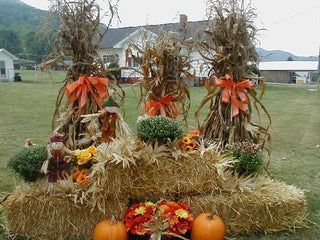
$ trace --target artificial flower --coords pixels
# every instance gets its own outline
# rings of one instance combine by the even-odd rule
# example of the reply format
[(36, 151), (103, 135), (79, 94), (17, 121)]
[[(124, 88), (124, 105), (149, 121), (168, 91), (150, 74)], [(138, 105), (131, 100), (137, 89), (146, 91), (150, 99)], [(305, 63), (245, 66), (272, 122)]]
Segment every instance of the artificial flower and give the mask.
[(97, 149), (93, 146), (91, 146), (86, 149), (80, 150), (76, 150), (74, 154), (76, 156), (77, 160), (77, 164), (79, 165), (83, 165), (91, 161), (96, 154), (97, 154)]
[(175, 211), (175, 215), (179, 217), (180, 218), (187, 219), (188, 217), (188, 212), (186, 210), (179, 208), (181, 209), (179, 209)]
[(77, 164), (79, 165), (83, 165), (87, 163), (88, 163), (92, 156), (92, 154), (88, 152), (84, 151), (85, 152), (81, 152), (77, 157), (77, 161), (78, 159)]
[(157, 203), (147, 202), (139, 203), (135, 204), (128, 208), (125, 214), (125, 219), (124, 219), (127, 230), (134, 234), (139, 235), (152, 234), (156, 231), (171, 233), (175, 234), (182, 235), (192, 228), (193, 218), (189, 211), (189, 209), (187, 205), (183, 203), (179, 203), (171, 201), (158, 201)]
[(93, 157), (94, 156), (97, 154), (97, 149), (93, 146), (91, 146), (87, 148), (87, 152), (91, 153)]
[(83, 170), (76, 169), (76, 170), (73, 174), (73, 180), (77, 183), (81, 185), (85, 186), (89, 184), (89, 173), (87, 169), (83, 169)]
[(134, 215), (143, 215), (146, 211), (145, 207), (143, 206), (138, 207), (140, 208), (135, 209), (134, 213), (136, 214)]

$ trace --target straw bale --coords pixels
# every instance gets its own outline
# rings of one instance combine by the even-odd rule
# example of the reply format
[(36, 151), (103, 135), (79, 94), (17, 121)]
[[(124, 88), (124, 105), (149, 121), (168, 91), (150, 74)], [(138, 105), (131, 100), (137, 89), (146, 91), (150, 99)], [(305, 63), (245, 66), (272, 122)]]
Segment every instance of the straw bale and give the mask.
[(95, 224), (104, 219), (109, 218), (113, 215), (118, 219), (122, 219), (124, 211), (127, 207), (127, 202), (105, 200), (104, 203), (106, 211), (103, 213), (86, 205), (76, 204), (67, 197), (58, 196), (40, 195), (36, 196), (32, 195), (24, 195), (22, 192), (14, 191), (2, 205), (4, 216), (6, 229), (10, 235), (20, 235), (34, 239), (53, 239), (57, 240), (69, 238), (76, 239), (83, 237), (90, 238)]
[(192, 194), (196, 194), (213, 193), (219, 191), (222, 180), (217, 171), (217, 163), (226, 157), (219, 154), (215, 151), (206, 152), (202, 157), (199, 151), (188, 154), (177, 154), (177, 158), (167, 155), (163, 155), (152, 163), (150, 159), (143, 151), (135, 163), (128, 168), (123, 168), (120, 164), (116, 164), (108, 162), (97, 164), (94, 168), (94, 173), (92, 176), (93, 184), (89, 191), (94, 195), (94, 199), (101, 197), (104, 198), (114, 198), (112, 197), (122, 198), (126, 197), (136, 201), (165, 198), (176, 199), (181, 196)]
[(254, 191), (228, 193), (213, 195), (198, 195), (185, 197), (180, 200), (188, 203), (192, 212), (196, 216), (204, 212), (215, 212), (219, 214), (226, 224), (227, 235), (232, 236), (242, 234), (249, 234), (261, 232), (266, 233), (270, 233), (285, 230), (293, 229), (305, 226), (304, 222), (306, 215), (306, 200), (303, 192), (295, 187), (266, 178), (264, 178), (258, 182)]
[[(222, 191), (219, 193), (203, 194), (199, 195), (180, 196), (179, 200), (188, 203), (192, 212), (196, 216), (203, 212), (216, 212), (225, 220), (228, 237), (243, 234), (250, 234), (259, 232), (268, 233), (300, 227), (304, 227), (305, 211), (305, 197), (303, 192), (295, 187), (263, 177), (259, 177), (254, 184), (240, 190), (231, 192), (227, 191)], [(105, 218), (110, 218), (112, 214), (121, 220), (127, 205), (127, 201), (99, 199), (99, 204), (104, 206), (105, 214), (99, 208), (92, 209), (92, 205), (77, 204), (67, 196), (33, 195), (27, 195), (20, 191), (15, 191), (3, 204), (4, 215), (6, 228), (10, 234), (17, 235), (21, 235), (35, 239), (64, 239), (68, 237), (78, 238), (83, 237), (90, 237), (93, 228), (95, 224)]]

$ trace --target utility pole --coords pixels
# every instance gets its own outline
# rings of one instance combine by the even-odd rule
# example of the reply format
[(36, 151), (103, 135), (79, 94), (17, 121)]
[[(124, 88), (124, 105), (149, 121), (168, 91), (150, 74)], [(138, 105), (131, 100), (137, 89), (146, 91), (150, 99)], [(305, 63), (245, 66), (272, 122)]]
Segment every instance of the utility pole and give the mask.
[(320, 72), (320, 46), (319, 44), (319, 48), (318, 59), (318, 72)]
[(319, 87), (320, 85), (320, 44), (319, 46), (318, 61), (318, 70), (317, 68), (318, 80), (317, 87)]

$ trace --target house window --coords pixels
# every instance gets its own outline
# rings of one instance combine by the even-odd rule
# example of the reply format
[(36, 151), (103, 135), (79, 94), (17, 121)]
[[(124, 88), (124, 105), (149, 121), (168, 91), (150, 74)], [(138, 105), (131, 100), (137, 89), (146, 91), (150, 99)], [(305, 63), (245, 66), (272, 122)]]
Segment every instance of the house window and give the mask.
[(5, 62), (4, 61), (0, 61), (0, 74), (2, 75), (6, 75)]
[(106, 65), (107, 62), (107, 64), (112, 63), (114, 63), (118, 61), (117, 56), (118, 55), (103, 55), (103, 61)]
[(106, 59), (108, 63), (110, 63), (114, 62), (114, 55), (107, 55), (107, 58)]
[(107, 63), (107, 55), (103, 55), (103, 63)]
[(131, 56), (130, 55), (127, 59), (127, 63), (128, 67), (133, 67), (135, 68), (139, 67), (139, 63)]

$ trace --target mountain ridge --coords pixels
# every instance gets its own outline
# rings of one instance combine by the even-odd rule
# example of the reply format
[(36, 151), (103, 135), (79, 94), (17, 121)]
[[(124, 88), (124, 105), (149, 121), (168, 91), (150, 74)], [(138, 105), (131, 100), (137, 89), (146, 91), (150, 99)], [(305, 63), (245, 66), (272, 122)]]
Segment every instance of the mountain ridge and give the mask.
[(294, 61), (316, 61), (318, 60), (318, 56), (298, 56), (286, 51), (280, 50), (268, 50), (261, 48), (256, 48), (256, 50), (260, 58), (260, 61), (264, 62), (271, 61), (288, 61), (286, 60), (291, 59)]
[(48, 12), (43, 10), (38, 9), (28, 5), (20, 1), (0, 0), (1, 7), (0, 10), (0, 26), (3, 28), (21, 30), (29, 29), (33, 29), (41, 25), (43, 21), (48, 14)]
[[(20, 1), (21, 0), (0, 0), (1, 7), (0, 10), (0, 28), (10, 30), (16, 32), (20, 37), (23, 40), (26, 35), (30, 30), (34, 30), (42, 25), (44, 20), (48, 15), (48, 11), (38, 9)], [(260, 58), (260, 61), (287, 61), (288, 59), (298, 61), (317, 61), (319, 56), (297, 56), (289, 52), (281, 50), (268, 50), (261, 48), (257, 47), (256, 50)], [(1, 41), (1, 35), (0, 38)]]

